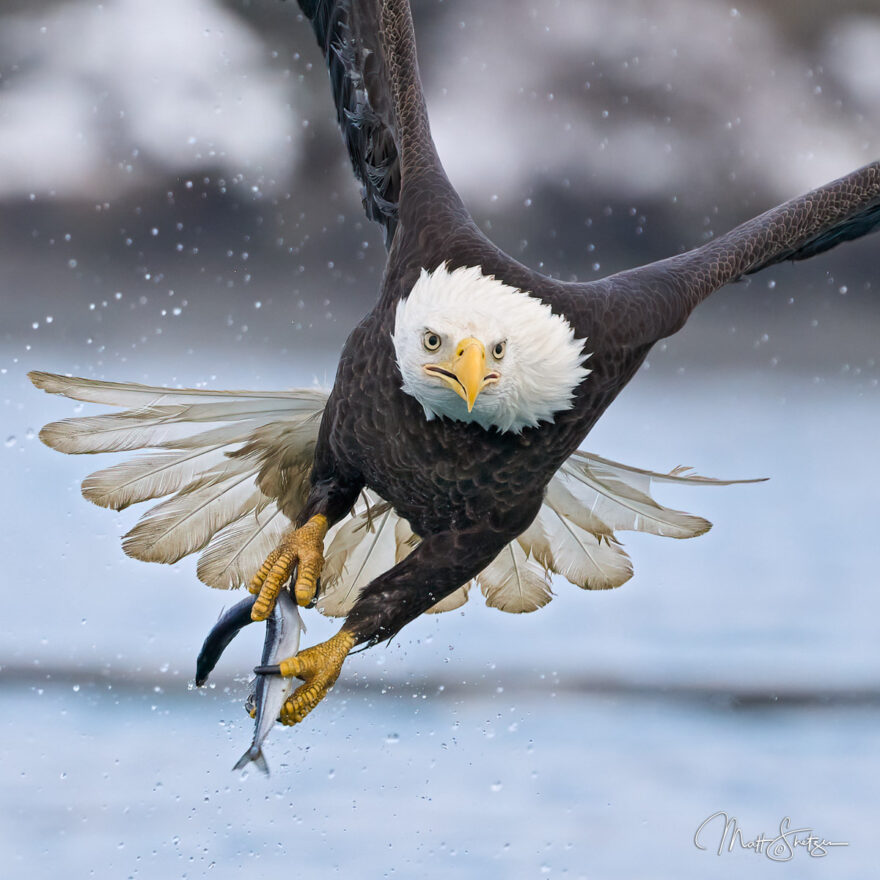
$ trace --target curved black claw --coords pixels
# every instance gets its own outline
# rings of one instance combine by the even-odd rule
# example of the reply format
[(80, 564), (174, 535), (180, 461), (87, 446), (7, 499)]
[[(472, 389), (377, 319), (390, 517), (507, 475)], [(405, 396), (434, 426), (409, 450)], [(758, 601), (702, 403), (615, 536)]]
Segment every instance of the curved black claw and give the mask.
[(269, 665), (256, 666), (254, 669), (254, 673), (258, 675), (266, 675), (270, 674), (279, 675), (281, 674), (280, 665), (276, 664)]
[(315, 592), (311, 600), (305, 607), (310, 609), (315, 607), (317, 605), (322, 589), (321, 579), (319, 575), (316, 581), (316, 587)]

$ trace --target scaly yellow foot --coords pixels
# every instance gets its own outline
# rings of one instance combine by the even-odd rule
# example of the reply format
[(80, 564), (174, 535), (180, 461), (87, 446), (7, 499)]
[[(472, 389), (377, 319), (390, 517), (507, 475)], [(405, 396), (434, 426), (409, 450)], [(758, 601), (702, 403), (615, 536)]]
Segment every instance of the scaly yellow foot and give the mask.
[(256, 667), (255, 672), (259, 674), (280, 674), (284, 676), (296, 676), (305, 682), (292, 694), (281, 709), (280, 719), (283, 724), (292, 725), (300, 722), (317, 706), (337, 680), (344, 660), (356, 643), (356, 638), (352, 633), (343, 629), (327, 641), (308, 648), (276, 665)]
[(301, 528), (288, 531), (279, 544), (266, 559), (249, 586), (250, 593), (259, 594), (251, 611), (251, 618), (255, 621), (265, 620), (271, 614), (277, 595), (296, 569), (294, 593), (297, 603), (302, 606), (310, 604), (316, 593), (318, 581), (324, 563), (323, 550), (323, 541), (328, 529), (328, 520), (321, 514), (314, 516)]

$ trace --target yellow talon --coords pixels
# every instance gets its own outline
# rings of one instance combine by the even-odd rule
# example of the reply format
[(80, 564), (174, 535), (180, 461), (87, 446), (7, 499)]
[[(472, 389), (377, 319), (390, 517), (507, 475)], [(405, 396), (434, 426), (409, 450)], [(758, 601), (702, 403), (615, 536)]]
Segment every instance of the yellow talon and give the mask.
[(327, 641), (306, 649), (295, 656), (279, 663), (281, 675), (300, 677), (304, 682), (287, 700), (281, 710), (280, 719), (283, 724), (290, 725), (301, 722), (309, 712), (313, 710), (324, 697), (337, 680), (346, 657), (356, 643), (356, 637), (350, 632), (343, 629)]
[(313, 600), (324, 561), (323, 552), (323, 541), (328, 529), (328, 522), (325, 516), (319, 514), (314, 516), (301, 528), (288, 531), (278, 546), (269, 555), (249, 585), (250, 592), (258, 595), (251, 612), (251, 618), (256, 621), (265, 620), (271, 614), (277, 595), (296, 569), (294, 593), (298, 605), (308, 605)]

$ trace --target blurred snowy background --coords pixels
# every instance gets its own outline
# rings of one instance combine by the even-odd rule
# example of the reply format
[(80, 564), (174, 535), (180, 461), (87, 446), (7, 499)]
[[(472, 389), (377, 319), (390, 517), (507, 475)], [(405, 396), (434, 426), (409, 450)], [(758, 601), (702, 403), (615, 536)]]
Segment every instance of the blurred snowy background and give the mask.
[[(72, 402), (39, 395), (24, 377), (30, 368), (173, 385), (272, 388), (331, 381), (341, 341), (374, 299), (384, 259), (379, 233), (366, 223), (335, 127), (323, 62), (294, 4), (265, 0), (8, 0), (0, 8), (0, 385), (6, 588), (0, 659), (3, 876), (170, 877), (351, 873), (371, 877), (738, 877), (786, 870), (750, 853), (700, 853), (691, 840), (698, 824), (719, 808), (737, 816), (747, 838), (774, 831), (783, 816), (851, 846), (817, 860), (796, 853), (798, 877), (864, 877), (873, 868), (880, 772), (880, 602), (877, 597), (876, 437), (880, 434), (880, 238), (867, 239), (802, 265), (779, 267), (713, 296), (679, 335), (660, 347), (587, 441), (590, 450), (632, 464), (664, 470), (683, 463), (718, 477), (770, 476), (768, 484), (663, 494), (662, 500), (710, 517), (717, 527), (694, 542), (627, 536), (637, 575), (619, 591), (584, 595), (560, 582), (556, 600), (539, 614), (513, 618), (479, 606), (414, 623), (389, 645), (352, 658), (334, 695), (299, 730), (275, 732), (267, 745), (270, 780), (228, 772), (251, 737), (241, 683), (260, 652), (261, 633), (247, 631), (230, 649), (206, 694), (187, 691), (199, 644), (229, 598), (199, 585), (190, 562), (163, 569), (124, 558), (118, 540), (139, 514), (101, 511), (80, 499), (78, 482), (106, 461), (65, 459), (34, 437), (43, 422), (79, 411)], [(508, 252), (559, 277), (592, 278), (687, 248), (777, 203), (880, 156), (880, 11), (875, 0), (747, 0), (743, 2), (567, 0), (417, 0), (414, 5), (427, 98), (440, 154), (479, 224)], [(309, 616), (309, 639), (328, 636), (332, 626)]]

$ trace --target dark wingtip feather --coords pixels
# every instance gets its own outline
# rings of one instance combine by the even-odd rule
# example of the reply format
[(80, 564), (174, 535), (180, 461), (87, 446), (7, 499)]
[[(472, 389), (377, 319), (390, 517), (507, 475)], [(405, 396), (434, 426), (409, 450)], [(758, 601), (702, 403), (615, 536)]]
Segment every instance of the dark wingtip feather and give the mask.
[[(366, 216), (384, 227), (386, 247), (390, 247), (398, 221), (397, 205), (400, 191), (399, 156), (393, 135), (387, 123), (370, 101), (366, 80), (369, 75), (365, 69), (375, 62), (378, 51), (378, 32), (356, 33), (352, 0), (299, 0), (300, 8), (311, 24), (327, 65), (338, 121), (355, 176), (362, 186), (362, 200)], [(379, 71), (374, 69), (370, 88), (387, 90), (387, 84)], [(358, 9), (361, 22), (366, 21), (369, 13), (366, 5)]]
[(770, 258), (749, 269), (746, 274), (752, 274), (770, 266), (783, 262), (805, 260), (831, 249), (842, 243), (858, 239), (875, 231), (880, 227), (880, 202), (876, 202), (799, 245), (775, 254)]

